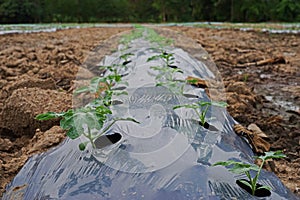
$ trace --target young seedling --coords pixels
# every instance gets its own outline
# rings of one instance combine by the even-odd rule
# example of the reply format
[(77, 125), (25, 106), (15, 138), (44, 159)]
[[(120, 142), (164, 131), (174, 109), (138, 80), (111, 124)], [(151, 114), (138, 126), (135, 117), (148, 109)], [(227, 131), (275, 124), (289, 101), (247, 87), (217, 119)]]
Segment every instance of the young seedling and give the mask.
[[(233, 167), (228, 169), (229, 171), (238, 174), (243, 174), (243, 173), (247, 176), (248, 180), (239, 180), (241, 183), (250, 188), (251, 188), (251, 195), (255, 195), (257, 190), (260, 189), (266, 189), (270, 191), (272, 189), (268, 186), (265, 186), (265, 185), (257, 187), (257, 182), (259, 178), (262, 168), (266, 160), (271, 159), (275, 159), (287, 157), (283, 154), (281, 150), (273, 152), (274, 151), (267, 152), (266, 151), (264, 155), (257, 157), (258, 156), (254, 157), (262, 161), (260, 165), (261, 166), (258, 166), (254, 164), (249, 164), (241, 162), (233, 161), (225, 161), (217, 162), (212, 166), (231, 166)], [(255, 171), (256, 173), (254, 177), (251, 176), (250, 171)]]
[(95, 77), (90, 80), (90, 85), (81, 87), (74, 91), (75, 96), (76, 95), (87, 92), (94, 95), (95, 97), (96, 98), (101, 99), (104, 105), (106, 106), (110, 106), (112, 102), (111, 100), (113, 95), (120, 95), (127, 94), (127, 92), (125, 91), (118, 91), (117, 88), (113, 88), (117, 85), (115, 84), (120, 84), (127, 85), (127, 83), (126, 82), (122, 82), (122, 76), (118, 73), (117, 68), (118, 70), (117, 65), (113, 65), (115, 66), (101, 66), (100, 69), (102, 70), (109, 71), (109, 75), (108, 75), (104, 77)]
[(167, 53), (166, 51), (162, 51), (161, 54), (153, 56), (147, 59), (147, 62), (160, 59), (165, 63), (161, 66), (155, 66), (149, 67), (152, 69), (159, 72), (155, 77), (156, 81), (156, 86), (165, 86), (171, 90), (171, 91), (179, 94), (183, 94), (183, 93), (185, 82), (184, 80), (180, 80), (176, 79), (176, 74), (181, 73), (182, 75), (183, 71), (178, 68), (177, 66), (173, 65), (174, 63), (175, 58), (174, 58), (172, 53)]
[(129, 59), (131, 55), (132, 56), (135, 54), (129, 53), (124, 53), (126, 54), (122, 54), (120, 57), (120, 59), (123, 59), (124, 60), (122, 64), (124, 66), (125, 66), (131, 62)]
[(113, 88), (116, 84), (121, 82), (122, 77), (118, 72), (118, 65), (114, 65), (112, 66), (102, 66), (101, 70), (102, 69), (109, 73), (108, 75), (103, 77), (95, 77), (90, 80), (90, 85), (82, 87), (76, 90), (75, 93), (76, 94), (87, 92), (95, 95), (94, 99), (83, 107), (75, 109), (71, 109), (66, 112), (62, 112), (58, 113), (54, 112), (49, 112), (37, 115), (35, 119), (42, 120), (48, 120), (56, 118), (61, 118), (60, 123), (61, 128), (67, 131), (67, 136), (72, 139), (76, 139), (82, 135), (86, 137), (88, 141), (80, 143), (79, 148), (80, 150), (84, 150), (87, 144), (91, 143), (92, 147), (96, 149), (95, 140), (106, 133), (117, 121), (130, 121), (138, 123), (137, 121), (132, 118), (114, 118), (109, 121), (111, 121), (108, 125), (104, 126), (108, 116), (112, 114), (110, 107), (112, 103), (112, 98), (113, 94), (122, 94), (127, 93), (124, 91), (120, 92)]
[[(166, 86), (170, 89), (172, 90), (172, 88), (178, 90), (179, 87), (183, 94), (183, 87), (184, 81), (176, 80), (175, 78), (175, 74), (178, 73), (184, 73), (179, 69), (175, 68), (171, 68), (163, 66), (153, 66), (149, 68), (159, 72), (156, 76), (155, 78), (156, 82), (156, 86)], [(181, 82), (181, 86), (180, 84)]]
[[(42, 120), (47, 120), (57, 118), (61, 118), (60, 125), (62, 129), (67, 130), (67, 136), (72, 139), (75, 139), (83, 135), (89, 140), (86, 142), (80, 143), (79, 148), (80, 150), (84, 150), (88, 142), (91, 143), (93, 148), (96, 148), (94, 141), (99, 137), (107, 133), (111, 126), (118, 121), (130, 121), (138, 123), (138, 122), (131, 118), (114, 118), (111, 123), (104, 127), (108, 115), (111, 115), (112, 113), (109, 107), (112, 102), (112, 95), (116, 92), (112, 87), (117, 83), (121, 81), (121, 76), (116, 73), (117, 72), (113, 70), (111, 71), (115, 72), (105, 77), (95, 77), (90, 81), (90, 85), (80, 88), (74, 92), (76, 94), (84, 92), (89, 92), (96, 95), (94, 100), (90, 102), (82, 108), (75, 109), (71, 109), (66, 112), (62, 112), (58, 113), (54, 112), (49, 112), (37, 115), (35, 119)], [(104, 95), (98, 94), (99, 90), (104, 91)]]
[(114, 124), (118, 121), (130, 121), (138, 123), (137, 121), (131, 118), (114, 118), (105, 128), (104, 125), (108, 114), (112, 114), (110, 109), (103, 105), (97, 105), (97, 102), (92, 102), (86, 106), (82, 108), (76, 109), (71, 109), (66, 112), (62, 112), (58, 113), (54, 112), (49, 112), (37, 115), (36, 119), (43, 121), (58, 118), (62, 118), (60, 122), (61, 128), (67, 131), (66, 135), (71, 139), (75, 139), (83, 135), (89, 140), (87, 142), (83, 142), (79, 144), (79, 149), (84, 150), (88, 142), (90, 142), (93, 148), (96, 148), (94, 141), (99, 137), (107, 133), (107, 132), (112, 126)]
[(153, 56), (147, 59), (147, 62), (160, 59), (165, 63), (165, 65), (171, 68), (178, 68), (175, 66), (173, 66), (174, 62), (175, 59), (173, 55), (175, 54), (171, 53), (167, 53), (166, 51), (162, 50), (161, 54)]
[(206, 116), (208, 109), (211, 106), (226, 107), (227, 105), (227, 103), (225, 102), (220, 102), (212, 101), (208, 102), (202, 101), (198, 101), (198, 102), (191, 104), (178, 105), (173, 107), (173, 109), (184, 108), (189, 108), (194, 110), (198, 117), (202, 126), (204, 126), (207, 121)]

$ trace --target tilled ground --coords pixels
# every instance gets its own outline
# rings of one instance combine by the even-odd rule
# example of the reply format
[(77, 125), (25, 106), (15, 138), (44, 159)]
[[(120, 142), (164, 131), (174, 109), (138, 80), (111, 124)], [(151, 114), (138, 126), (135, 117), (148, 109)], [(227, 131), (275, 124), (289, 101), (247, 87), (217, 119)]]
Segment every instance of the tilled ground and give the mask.
[[(80, 65), (101, 42), (111, 36), (129, 29), (125, 28), (89, 28), (64, 30), (51, 33), (41, 33), (0, 35), (0, 174), (0, 197), (8, 184), (25, 163), (28, 158), (34, 154), (42, 152), (60, 143), (64, 138), (64, 132), (57, 126), (59, 121), (53, 121), (40, 123), (34, 119), (34, 115), (47, 111), (64, 111), (72, 106), (72, 84)], [(274, 171), (293, 192), (300, 195), (300, 159), (299, 155), (300, 145), (300, 112), (299, 108), (300, 88), (300, 35), (284, 34), (279, 35), (257, 32), (244, 32), (236, 30), (223, 30), (180, 27), (173, 27), (170, 29), (179, 31), (199, 42), (208, 52), (212, 57), (223, 77), (226, 89), (227, 99), (229, 105), (228, 110), (235, 119), (246, 127), (253, 122), (266, 134), (273, 150), (282, 149), (288, 158), (275, 162)]]

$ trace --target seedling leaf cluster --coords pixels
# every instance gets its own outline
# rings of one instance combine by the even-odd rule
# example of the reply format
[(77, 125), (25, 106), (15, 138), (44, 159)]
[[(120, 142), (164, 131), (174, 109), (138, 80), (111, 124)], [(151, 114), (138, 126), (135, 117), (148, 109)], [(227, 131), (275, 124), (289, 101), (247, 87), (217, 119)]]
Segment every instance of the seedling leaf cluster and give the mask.
[[(272, 190), (269, 186), (263, 185), (258, 187), (257, 185), (260, 174), (263, 167), (266, 161), (266, 160), (273, 159), (277, 159), (287, 157), (283, 154), (281, 150), (273, 152), (274, 151), (266, 152), (265, 153), (265, 154), (261, 156), (255, 156), (255, 158), (262, 161), (260, 165), (261, 166), (254, 165), (256, 164), (251, 164), (235, 161), (230, 160), (228, 161), (223, 161), (217, 162), (212, 166), (227, 166), (232, 168), (228, 168), (229, 171), (238, 174), (245, 174), (248, 179), (249, 180), (242, 180), (244, 179), (239, 180), (240, 182), (250, 188), (251, 188), (251, 195), (255, 195), (257, 190), (262, 189)], [(251, 177), (251, 171), (255, 171), (255, 175)]]
[[(129, 121), (138, 123), (134, 118), (111, 118), (112, 112), (110, 107), (112, 104), (112, 99), (113, 95), (123, 95), (128, 93), (123, 90), (118, 90), (115, 86), (121, 83), (124, 85), (128, 84), (125, 82), (122, 83), (122, 77), (119, 73), (119, 70), (124, 67), (130, 62), (129, 57), (133, 54), (124, 54), (120, 56), (121, 64), (110, 66), (102, 66), (98, 69), (104, 71), (108, 74), (105, 76), (91, 78), (89, 85), (81, 87), (74, 91), (75, 96), (84, 93), (84, 94), (88, 93), (94, 96), (94, 99), (84, 106), (79, 108), (70, 109), (65, 112), (47, 112), (36, 116), (36, 119), (43, 121), (57, 118), (61, 118), (60, 123), (61, 128), (67, 131), (66, 134), (70, 139), (76, 139), (83, 135), (88, 140), (79, 144), (79, 150), (85, 150), (87, 144), (91, 143), (92, 147), (96, 149), (95, 140), (101, 136), (107, 133), (112, 126), (114, 124), (118, 121)], [(109, 123), (107, 121), (108, 117), (110, 117)]]
[(185, 81), (183, 80), (176, 79), (176, 75), (181, 74), (183, 74), (183, 71), (176, 66), (174, 60), (175, 62), (175, 58), (173, 53), (166, 53), (168, 52), (160, 49), (161, 53), (148, 58), (147, 61), (148, 62), (155, 60), (161, 60), (163, 61), (163, 65), (159, 66), (151, 66), (150, 68), (153, 70), (158, 72), (158, 73), (155, 78), (156, 82), (156, 86), (165, 86), (171, 91), (177, 94), (183, 94), (184, 91)]
[[(156, 82), (156, 86), (163, 86), (167, 87), (170, 91), (180, 95), (184, 95), (184, 90), (186, 83), (191, 84), (198, 82), (196, 79), (190, 80), (192, 79), (188, 79), (182, 80), (177, 78), (177, 74), (182, 74), (184, 73), (179, 67), (175, 65), (175, 57), (173, 53), (169, 53), (162, 49), (158, 49), (161, 53), (157, 55), (152, 56), (147, 59), (147, 63), (156, 60), (160, 60), (164, 63), (160, 66), (150, 66), (151, 69), (158, 72), (155, 78)], [(174, 107), (173, 109), (186, 108), (194, 110), (200, 120), (200, 124), (204, 127), (205, 123), (210, 119), (207, 119), (207, 113), (210, 106), (224, 107), (228, 106), (226, 102), (206, 101), (201, 101), (201, 100), (196, 103), (180, 105)]]
[[(202, 126), (206, 125), (205, 124), (209, 119), (207, 119), (206, 114), (207, 116), (208, 109), (210, 106), (225, 107), (227, 106), (227, 104), (226, 102), (208, 101), (198, 101), (198, 102), (191, 104), (186, 104), (174, 106), (173, 109), (185, 108), (192, 109), (193, 109), (195, 113), (196, 113), (199, 119)], [(209, 118), (211, 119), (213, 118)]]

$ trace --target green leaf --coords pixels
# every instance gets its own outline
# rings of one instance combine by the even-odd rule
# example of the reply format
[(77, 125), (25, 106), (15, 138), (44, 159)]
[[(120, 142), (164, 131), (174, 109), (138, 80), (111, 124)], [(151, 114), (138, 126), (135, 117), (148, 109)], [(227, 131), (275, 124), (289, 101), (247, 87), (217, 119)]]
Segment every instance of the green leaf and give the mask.
[(211, 166), (228, 166), (233, 164), (237, 162), (235, 161), (220, 161), (215, 163)]
[(126, 53), (124, 54), (123, 54), (119, 57), (123, 59), (124, 59), (132, 55), (135, 55), (131, 53)]
[(35, 119), (43, 121), (46, 120), (48, 120), (61, 117), (64, 115), (64, 112), (59, 113), (53, 112), (46, 112), (48, 113), (43, 113), (36, 116)]
[(156, 55), (154, 56), (150, 57), (147, 59), (147, 63), (148, 62), (159, 59), (160, 57), (160, 55)]
[(96, 114), (106, 116), (108, 114), (112, 114), (111, 110), (105, 106), (103, 105), (101, 105), (97, 107), (95, 111), (96, 111)]
[(281, 150), (277, 150), (279, 151), (275, 151), (265, 152), (265, 155), (263, 155), (256, 158), (263, 160), (266, 160), (274, 158), (275, 159), (281, 158), (285, 158), (286, 156), (287, 155), (283, 154)]
[(201, 107), (205, 106), (210, 105), (221, 107), (226, 107), (228, 104), (225, 102), (210, 101), (199, 101), (198, 103)]
[(240, 179), (239, 181), (243, 184), (251, 188), (252, 189), (253, 189), (251, 184), (247, 181), (243, 180)]
[(233, 167), (228, 170), (234, 173), (239, 174), (240, 174), (250, 171), (250, 170), (259, 171), (259, 167), (256, 166), (256, 165), (241, 163), (237, 163), (233, 164)]
[(135, 55), (131, 53), (126, 53), (122, 55), (121, 54), (120, 58), (126, 60), (131, 56)]
[(117, 82), (120, 82), (122, 78), (121, 75), (116, 75), (114, 79), (116, 83)]
[(191, 84), (195, 84), (199, 81), (196, 79), (190, 79), (185, 81), (188, 83)]
[(70, 139), (74, 139), (78, 138), (81, 134), (79, 134), (79, 133), (76, 128), (77, 127), (72, 127), (69, 129), (68, 130), (66, 134)]
[(177, 73), (175, 72), (180, 73), (185, 73), (180, 69), (172, 69), (172, 72), (170, 73)]
[(211, 102), (202, 101), (198, 101), (197, 104), (201, 107), (208, 106), (206, 105), (211, 105)]
[(63, 118), (60, 122), (60, 125), (62, 129), (66, 130), (73, 126), (73, 117), (74, 111), (72, 109), (68, 110), (63, 116)]
[(112, 66), (99, 66), (99, 70), (107, 70), (111, 71), (112, 70)]
[(272, 188), (269, 186), (264, 185), (262, 186), (261, 186), (257, 188), (256, 187), (256, 191), (258, 189), (266, 189), (270, 191), (271, 191)]
[(228, 170), (234, 173), (239, 174), (244, 173), (251, 170), (258, 171), (259, 169), (259, 167), (253, 164), (254, 165), (250, 164), (247, 164), (242, 162), (232, 161), (220, 161), (222, 162), (217, 162), (212, 165), (215, 166), (219, 165), (224, 166), (229, 166), (234, 165)]
[(119, 82), (120, 82), (122, 77), (120, 76), (122, 75), (117, 75), (113, 74), (115, 75), (109, 75), (105, 78), (108, 78), (106, 79), (111, 81), (114, 82), (112, 81)]
[(63, 129), (68, 130), (67, 135), (69, 137), (72, 139), (76, 139), (77, 138), (82, 134), (83, 134), (85, 130), (84, 129), (85, 126), (89, 128), (90, 130), (94, 129), (99, 130), (103, 127), (104, 122), (106, 119), (106, 114), (111, 113), (109, 109), (104, 106), (102, 106), (102, 108), (98, 107), (94, 110), (95, 109), (85, 108), (79, 109), (75, 111), (71, 110), (66, 113), (63, 118), (60, 122), (60, 125)]
[(100, 130), (103, 126), (104, 122), (106, 119), (106, 112), (104, 113), (100, 113), (98, 112), (98, 108), (95, 108), (97, 109), (89, 112), (86, 112), (78, 113), (75, 118), (76, 128), (83, 131), (83, 126), (85, 125), (90, 129), (95, 129)]
[(159, 83), (156, 83), (155, 87), (156, 85), (156, 87), (163, 86), (166, 84), (162, 82), (157, 82)]
[(198, 101), (197, 104), (201, 107), (207, 106), (208, 105), (212, 105), (212, 102), (208, 101), (209, 102), (205, 101)]
[(128, 92), (124, 91), (116, 92), (115, 90), (114, 95), (118, 96), (123, 95), (128, 95)]
[(151, 69), (159, 71), (164, 71), (165, 68), (164, 67), (156, 66), (151, 66), (150, 69)]
[(184, 105), (178, 105), (173, 107), (174, 110), (180, 108), (184, 107)]
[(178, 105), (173, 107), (174, 110), (180, 108), (186, 108), (197, 109), (200, 107), (198, 105), (192, 104), (187, 104), (183, 105)]

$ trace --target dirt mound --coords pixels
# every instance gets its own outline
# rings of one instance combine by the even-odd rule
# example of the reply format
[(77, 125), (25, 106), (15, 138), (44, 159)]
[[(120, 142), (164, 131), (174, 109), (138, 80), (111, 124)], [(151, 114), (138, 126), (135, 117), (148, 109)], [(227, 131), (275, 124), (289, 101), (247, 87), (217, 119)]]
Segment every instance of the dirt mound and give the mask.
[(4, 186), (26, 161), (34, 152), (41, 152), (54, 145), (59, 143), (64, 137), (62, 130), (57, 131), (58, 128), (54, 129), (58, 132), (54, 134), (52, 130), (49, 136), (43, 134), (40, 130), (46, 131), (59, 122), (57, 120), (44, 123), (35, 120), (35, 116), (40, 113), (48, 111), (63, 111), (70, 107), (72, 102), (72, 95), (67, 93), (66, 91), (56, 91), (57, 86), (52, 79), (45, 79), (45, 80), (27, 76), (22, 76), (14, 82), (11, 82), (2, 89), (0, 95), (0, 101), (3, 106), (1, 106), (0, 119), (0, 170), (1, 175), (0, 182), (1, 182), (0, 189), (3, 190)]
[(228, 110), (236, 120), (237, 120), (241, 123), (250, 123), (250, 121), (249, 116), (245, 115), (245, 113), (247, 113), (251, 112), (257, 108), (258, 102), (262, 101), (261, 97), (257, 96), (253, 91), (253, 89), (248, 86), (243, 82), (237, 82), (227, 81), (226, 83), (225, 81), (226, 93), (227, 100), (228, 106)]
[[(39, 88), (28, 88), (24, 87), (13, 91), (11, 95), (7, 99), (4, 104), (3, 110), (0, 114), (0, 122), (1, 120), (0, 128), (5, 129), (10, 131), (14, 135), (7, 135), (11, 138), (15, 137), (19, 137), (23, 135), (27, 135), (32, 137), (32, 135), (37, 128), (39, 128), (43, 131), (47, 130), (53, 126), (54, 122), (48, 122), (42, 123), (35, 120), (35, 116), (38, 114), (49, 111), (59, 112), (68, 109), (67, 104), (70, 107), (72, 100), (72, 96), (64, 91), (60, 92), (53, 90), (46, 90)], [(0, 133), (2, 135), (6, 134)]]
[(65, 137), (64, 131), (58, 126), (54, 126), (44, 133), (38, 129), (35, 131), (32, 138), (30, 138), (27, 136), (23, 136), (19, 137), (12, 141), (6, 138), (7, 139), (0, 138), (0, 174), (1, 172), (0, 181), (0, 187), (1, 191), (4, 191), (6, 184), (10, 182), (13, 177), (21, 168), (25, 163), (29, 157), (37, 153), (41, 153), (47, 150), (52, 147), (57, 145), (62, 142)]

